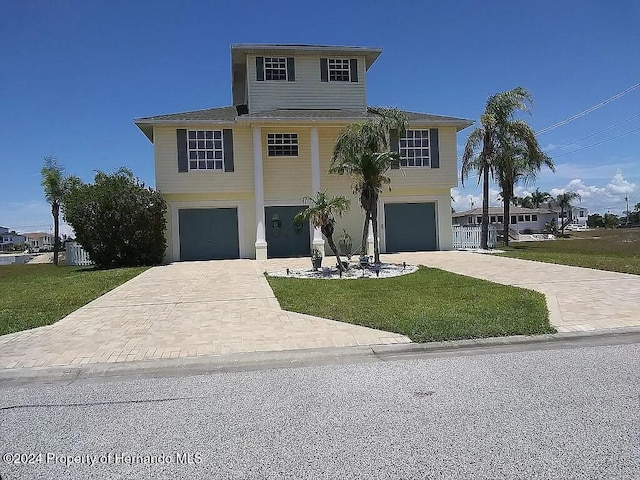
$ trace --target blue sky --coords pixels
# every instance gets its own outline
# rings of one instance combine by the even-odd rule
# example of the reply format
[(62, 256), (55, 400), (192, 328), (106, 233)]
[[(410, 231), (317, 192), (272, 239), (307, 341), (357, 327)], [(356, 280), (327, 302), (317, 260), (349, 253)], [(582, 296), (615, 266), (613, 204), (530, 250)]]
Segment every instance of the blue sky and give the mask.
[[(231, 104), (229, 46), (233, 43), (304, 43), (370, 46), (382, 47), (384, 52), (368, 73), (368, 102), (372, 105), (387, 105), (415, 111), (464, 117), (477, 120), (489, 95), (520, 85), (531, 90), (536, 104), (529, 121), (535, 130), (546, 128), (640, 83), (640, 2), (621, 0), (614, 3), (586, 1), (489, 2), (361, 1), (170, 1), (16, 1), (4, 2), (0, 23), (0, 176), (3, 194), (0, 200), (0, 224), (23, 231), (45, 230), (51, 227), (50, 212), (41, 192), (39, 172), (44, 156), (55, 154), (68, 171), (90, 182), (95, 170), (111, 171), (125, 165), (151, 186), (154, 182), (152, 146), (132, 122), (132, 118)], [(632, 205), (640, 201), (640, 130), (575, 154), (571, 152), (640, 127), (640, 95), (640, 88), (577, 120), (539, 136), (540, 145), (549, 149), (575, 141), (624, 120), (633, 119), (606, 132), (553, 151), (557, 173), (543, 172), (536, 185), (518, 189), (519, 194), (536, 188), (556, 192), (569, 188), (583, 193), (582, 204), (592, 211), (620, 213), (624, 208), (624, 194), (628, 192)], [(453, 191), (457, 210), (467, 209), (472, 200), (479, 206), (479, 192), (473, 178)], [(459, 149), (464, 144), (469, 128), (458, 135)]]

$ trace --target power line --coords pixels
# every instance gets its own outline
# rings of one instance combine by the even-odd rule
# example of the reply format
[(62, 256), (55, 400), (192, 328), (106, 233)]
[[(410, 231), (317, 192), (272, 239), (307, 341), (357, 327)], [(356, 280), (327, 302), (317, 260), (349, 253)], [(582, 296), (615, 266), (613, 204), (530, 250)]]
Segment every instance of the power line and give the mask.
[(584, 140), (605, 132), (630, 121), (636, 118), (640, 117), (640, 113), (634, 116), (622, 121), (616, 123), (599, 131), (586, 136), (568, 143), (558, 146), (557, 146), (545, 151), (545, 153), (550, 153), (557, 150)]
[(633, 133), (637, 131), (640, 131), (640, 127), (634, 129), (619, 135), (595, 143), (578, 149), (571, 152), (564, 153), (556, 156), (554, 158), (562, 157), (563, 156), (572, 154), (597, 146)]
[(588, 114), (608, 104), (609, 103), (618, 99), (636, 89), (640, 87), (640, 83), (639, 83), (630, 87), (624, 91), (598, 104), (591, 107), (586, 110), (555, 124), (543, 129), (536, 132), (536, 136), (542, 134), (559, 127)]

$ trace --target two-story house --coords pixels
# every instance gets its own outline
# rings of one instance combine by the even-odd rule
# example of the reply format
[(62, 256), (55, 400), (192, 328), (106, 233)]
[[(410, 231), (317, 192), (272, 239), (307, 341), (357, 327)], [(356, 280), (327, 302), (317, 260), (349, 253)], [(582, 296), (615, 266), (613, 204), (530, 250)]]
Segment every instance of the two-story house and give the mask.
[[(135, 119), (135, 123), (154, 145), (156, 186), (168, 203), (167, 261), (225, 258), (263, 258), (308, 255), (311, 246), (325, 247), (320, 231), (293, 224), (294, 215), (306, 207), (302, 199), (322, 190), (353, 199), (351, 211), (338, 222), (336, 233), (346, 230), (355, 240), (361, 237), (363, 216), (349, 178), (328, 173), (335, 140), (348, 124), (365, 120), (372, 114), (366, 99), (366, 75), (382, 51), (378, 48), (289, 45), (231, 45), (232, 81), (232, 106)], [(473, 123), (466, 119), (422, 113), (407, 112), (411, 128), (399, 136), (398, 148), (403, 157), (402, 168), (390, 172), (392, 190), (383, 192), (379, 209), (379, 239), (382, 252), (452, 249), (451, 208), (450, 189), (457, 185), (456, 133)]]

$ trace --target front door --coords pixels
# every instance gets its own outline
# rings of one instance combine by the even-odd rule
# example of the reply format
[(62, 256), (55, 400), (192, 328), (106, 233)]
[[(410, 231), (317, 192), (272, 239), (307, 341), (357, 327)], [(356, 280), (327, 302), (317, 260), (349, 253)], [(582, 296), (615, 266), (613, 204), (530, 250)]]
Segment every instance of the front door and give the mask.
[(306, 208), (305, 206), (272, 206), (270, 207), (265, 207), (265, 224), (267, 247), (267, 254), (269, 258), (277, 258), (306, 256), (310, 254), (310, 233), (308, 221), (298, 225), (294, 224), (293, 219), (295, 215)]

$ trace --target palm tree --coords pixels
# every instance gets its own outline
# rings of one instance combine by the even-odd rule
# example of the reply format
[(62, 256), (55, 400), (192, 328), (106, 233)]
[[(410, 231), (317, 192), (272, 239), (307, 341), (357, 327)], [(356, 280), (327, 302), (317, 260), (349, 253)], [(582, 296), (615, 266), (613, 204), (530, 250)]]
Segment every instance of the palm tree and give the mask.
[(315, 197), (304, 197), (303, 202), (312, 204), (308, 208), (298, 213), (294, 218), (294, 222), (298, 224), (306, 221), (310, 221), (314, 228), (320, 228), (322, 234), (326, 238), (330, 248), (336, 256), (338, 268), (342, 271), (345, 271), (333, 238), (336, 220), (336, 216), (340, 217), (349, 210), (350, 205), (350, 201), (344, 197), (340, 196), (333, 196), (329, 197), (326, 191), (323, 192), (316, 192)]
[[(523, 125), (518, 126), (520, 134), (519, 138), (514, 138), (512, 143), (506, 142), (502, 145), (494, 165), (495, 174), (502, 191), (503, 197), (509, 198), (513, 196), (515, 185), (520, 182), (526, 184), (536, 178), (543, 165), (554, 171), (555, 167), (550, 157), (543, 153), (539, 146), (534, 133), (529, 126), (521, 122)], [(509, 245), (510, 202), (504, 202), (503, 207), (503, 241), (505, 246)], [(534, 200), (532, 196), (527, 196), (519, 199), (521, 208), (534, 208)]]
[(564, 236), (564, 230), (567, 222), (564, 216), (565, 211), (570, 212), (572, 207), (571, 202), (576, 199), (581, 199), (581, 196), (577, 192), (567, 191), (566, 193), (558, 194), (554, 200), (554, 203), (559, 207), (561, 211), (560, 215), (561, 221), (561, 232)]
[(462, 158), (461, 180), (463, 184), (465, 179), (474, 171), (478, 173), (478, 184), (482, 180), (483, 190), (481, 248), (487, 249), (488, 245), (489, 205), (489, 176), (496, 176), (498, 167), (497, 162), (505, 158), (506, 152), (515, 146), (525, 146), (531, 153), (540, 150), (532, 130), (525, 122), (513, 119), (514, 113), (519, 110), (529, 112), (532, 101), (530, 93), (522, 87), (517, 87), (511, 90), (493, 95), (487, 100), (484, 113), (480, 118), (480, 126), (471, 132), (466, 142)]
[(371, 222), (374, 236), (374, 258), (376, 263), (380, 263), (380, 257), (378, 241), (378, 225), (377, 218), (379, 197), (383, 187), (390, 184), (391, 180), (386, 174), (394, 165), (399, 165), (400, 159), (399, 153), (391, 151), (395, 146), (397, 134), (405, 131), (408, 125), (408, 119), (402, 111), (396, 109), (383, 108), (370, 111), (375, 115), (371, 119), (365, 122), (351, 124), (337, 139), (333, 152), (330, 173), (346, 174), (352, 177), (354, 193), (359, 196), (360, 204), (365, 213), (362, 237), (362, 253), (366, 252), (366, 246), (369, 222)]
[(535, 208), (540, 208), (540, 205), (550, 199), (551, 199), (551, 195), (547, 192), (541, 192), (537, 187), (535, 191), (530, 195), (535, 206)]
[(63, 198), (68, 190), (68, 182), (63, 173), (64, 169), (58, 162), (55, 156), (49, 156), (44, 158), (44, 164), (41, 170), (41, 184), (43, 187), (46, 200), (50, 205), (54, 222), (54, 256), (53, 261), (54, 265), (58, 265), (60, 245), (59, 238), (59, 222), (60, 208)]

